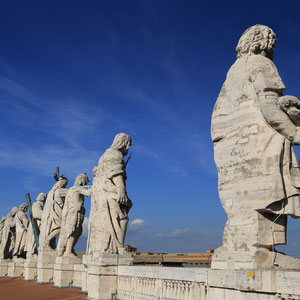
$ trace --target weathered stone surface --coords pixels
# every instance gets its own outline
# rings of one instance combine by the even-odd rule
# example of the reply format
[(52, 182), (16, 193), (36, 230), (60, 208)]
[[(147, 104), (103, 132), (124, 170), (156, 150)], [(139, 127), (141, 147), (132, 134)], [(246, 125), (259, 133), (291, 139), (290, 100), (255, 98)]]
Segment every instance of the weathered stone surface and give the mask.
[(43, 252), (39, 252), (38, 258), (37, 269), (37, 279), (38, 283), (48, 283), (53, 282), (53, 280), (54, 267), (56, 256), (56, 252), (54, 251), (48, 251), (44, 250)]
[(88, 291), (88, 284), (89, 286), (88, 277), (88, 266), (92, 263), (91, 259), (92, 259), (91, 255), (83, 255), (82, 260), (82, 267), (83, 265), (81, 279), (82, 285), (81, 287), (83, 292), (87, 293)]
[(10, 261), (11, 263), (11, 260), (9, 259), (0, 259), (0, 277), (3, 277), (8, 275), (8, 265)]
[[(117, 293), (117, 282), (118, 266), (124, 265), (128, 266), (133, 264), (133, 260), (132, 256), (128, 253), (120, 254), (115, 254), (102, 252), (97, 254), (97, 259), (89, 262), (86, 267), (87, 267), (86, 273), (83, 276), (83, 290), (88, 292), (89, 299), (111, 299), (111, 297)], [(87, 262), (86, 257), (83, 261)]]
[(15, 233), (14, 218), (19, 209), (18, 207), (13, 207), (6, 217), (2, 231), (1, 241), (0, 248), (0, 259), (8, 259), (12, 258), (15, 242)]
[(75, 287), (82, 288), (82, 275), (84, 271), (84, 267), (82, 263), (80, 264), (74, 264), (73, 277), (72, 287)]
[(288, 215), (296, 218), (300, 217), (300, 204), (299, 200), (300, 186), (300, 174), (293, 144), (300, 145), (300, 131), (296, 125), (298, 116), (295, 110), (300, 106), (295, 97), (289, 96), (283, 97), (282, 93), (285, 87), (272, 60), (276, 38), (274, 32), (268, 27), (261, 25), (257, 25), (248, 29), (242, 36), (237, 47), (237, 54), (238, 58), (229, 71), (214, 108), (212, 119), (211, 133), (214, 146), (215, 161), (218, 168), (220, 199), (228, 218), (223, 235), (223, 245), (215, 251), (212, 263), (212, 268), (226, 269), (255, 268), (298, 268), (300, 260), (274, 253), (274, 246), (286, 243), (286, 228)]
[(35, 256), (29, 256), (27, 257), (25, 262), (24, 263), (24, 280), (28, 280), (28, 281), (32, 280), (36, 280), (37, 278), (37, 255), (33, 255)]
[[(37, 224), (39, 229), (40, 229), (43, 209), (44, 204), (47, 197), (48, 196), (44, 193), (40, 193), (36, 199), (36, 201), (32, 206), (32, 216), (35, 220)], [(37, 254), (37, 250), (33, 229), (31, 222), (30, 222), (28, 226), (25, 249), (27, 258), (33, 255)]]
[(207, 268), (186, 268), (166, 267), (118, 266), (118, 278), (117, 299), (123, 300), (128, 299), (136, 300), (143, 299), (168, 299), (215, 300), (272, 300), (291, 299), (296, 300), (300, 299), (300, 271), (257, 270), (214, 270)]
[(63, 208), (67, 191), (66, 187), (68, 182), (67, 178), (63, 176), (59, 176), (58, 171), (54, 175), (54, 177), (57, 181), (49, 192), (47, 196), (46, 203), (43, 210), (40, 229), (39, 244), (38, 254), (37, 273), (37, 279), (39, 283), (46, 283), (53, 282), (53, 277), (54, 267), (56, 256), (56, 238), (59, 234), (61, 229), (62, 215)]
[(14, 278), (15, 277), (20, 277), (24, 275), (24, 265), (25, 259), (21, 258), (14, 257), (13, 260), (8, 263), (8, 272), (7, 276), (10, 277)]
[(41, 222), (39, 242), (39, 252), (45, 251), (56, 250), (56, 238), (60, 233), (62, 217), (62, 212), (67, 191), (66, 187), (68, 183), (67, 178), (61, 176), (57, 178), (56, 177), (57, 181), (49, 192), (47, 196), (46, 202), (45, 206), (43, 210)]
[(19, 209), (14, 218), (14, 222), (16, 237), (15, 242), (14, 253), (14, 257), (17, 257), (26, 258), (25, 248), (27, 231), (28, 226), (29, 222), (26, 213), (28, 207), (27, 204), (22, 204), (19, 208)]
[(62, 214), (62, 224), (57, 250), (57, 255), (60, 256), (65, 255), (63, 256), (72, 257), (76, 255), (74, 248), (79, 238), (82, 233), (82, 226), (84, 218), (85, 213), (84, 202), (84, 196), (91, 197), (91, 191), (86, 189), (84, 186), (89, 182), (88, 178), (86, 174), (81, 174), (77, 176), (74, 184), (68, 191), (66, 195), (65, 202)]
[(87, 249), (87, 254), (91, 255), (95, 252), (105, 252), (119, 254), (124, 253), (124, 242), (128, 220), (128, 213), (132, 205), (131, 201), (127, 195), (126, 188), (126, 165), (124, 161), (124, 156), (126, 156), (131, 145), (131, 137), (124, 133), (119, 133), (115, 138), (111, 147), (107, 149), (100, 159), (98, 166), (94, 168), (93, 173), (95, 176), (93, 182), (91, 200), (91, 206), (89, 234)]
[(74, 270), (74, 266), (77, 265), (81, 265), (81, 259), (78, 257), (65, 257), (61, 256), (56, 258), (56, 261), (54, 267), (54, 286), (59, 287), (68, 287), (72, 285), (73, 284)]
[(0, 221), (0, 246), (1, 248), (2, 235), (4, 227), (5, 221), (6, 218), (4, 217), (2, 217)]

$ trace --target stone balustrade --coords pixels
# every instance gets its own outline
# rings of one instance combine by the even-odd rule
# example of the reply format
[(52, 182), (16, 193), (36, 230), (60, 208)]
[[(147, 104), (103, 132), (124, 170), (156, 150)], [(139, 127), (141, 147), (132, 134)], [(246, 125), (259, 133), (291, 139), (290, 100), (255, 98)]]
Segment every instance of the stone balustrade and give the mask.
[(118, 278), (117, 299), (122, 300), (227, 300), (300, 300), (300, 271), (271, 270), (215, 270), (207, 268), (187, 268), (165, 267), (125, 266), (118, 266)]
[(127, 300), (195, 300), (193, 299), (205, 300), (205, 284), (207, 276), (207, 269), (201, 268), (197, 269), (193, 268), (153, 267), (133, 266), (118, 266), (118, 299)]

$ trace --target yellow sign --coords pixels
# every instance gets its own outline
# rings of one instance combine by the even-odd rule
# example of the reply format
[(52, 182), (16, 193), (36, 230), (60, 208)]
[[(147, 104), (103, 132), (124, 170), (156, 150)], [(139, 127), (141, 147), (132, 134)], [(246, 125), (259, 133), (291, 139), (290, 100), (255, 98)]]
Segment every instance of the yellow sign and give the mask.
[(247, 276), (253, 278), (254, 278), (254, 272), (252, 271), (247, 271)]

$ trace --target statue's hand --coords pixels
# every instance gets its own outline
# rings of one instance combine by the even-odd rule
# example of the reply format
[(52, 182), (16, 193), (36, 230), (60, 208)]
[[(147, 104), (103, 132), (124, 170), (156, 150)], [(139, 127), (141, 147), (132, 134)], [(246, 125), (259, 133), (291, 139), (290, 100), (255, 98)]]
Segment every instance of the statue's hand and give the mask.
[(117, 196), (117, 202), (120, 204), (125, 205), (127, 200), (127, 196), (125, 190), (121, 189), (118, 189)]

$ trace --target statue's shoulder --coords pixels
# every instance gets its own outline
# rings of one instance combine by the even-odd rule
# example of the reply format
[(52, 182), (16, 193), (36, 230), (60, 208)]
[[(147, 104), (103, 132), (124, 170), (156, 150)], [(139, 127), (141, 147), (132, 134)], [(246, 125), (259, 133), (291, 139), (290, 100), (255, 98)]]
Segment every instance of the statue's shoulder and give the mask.
[(41, 207), (40, 203), (38, 202), (34, 202), (32, 205), (32, 210), (34, 208), (35, 209)]
[(262, 55), (258, 55), (252, 55), (247, 58), (246, 59), (247, 68), (252, 69), (256, 69), (265, 70), (269, 72), (270, 72), (270, 69), (276, 69), (276, 71), (277, 71), (276, 67), (272, 60)]
[(123, 160), (123, 155), (119, 150), (112, 148), (108, 148), (102, 156), (103, 158), (103, 160)]

